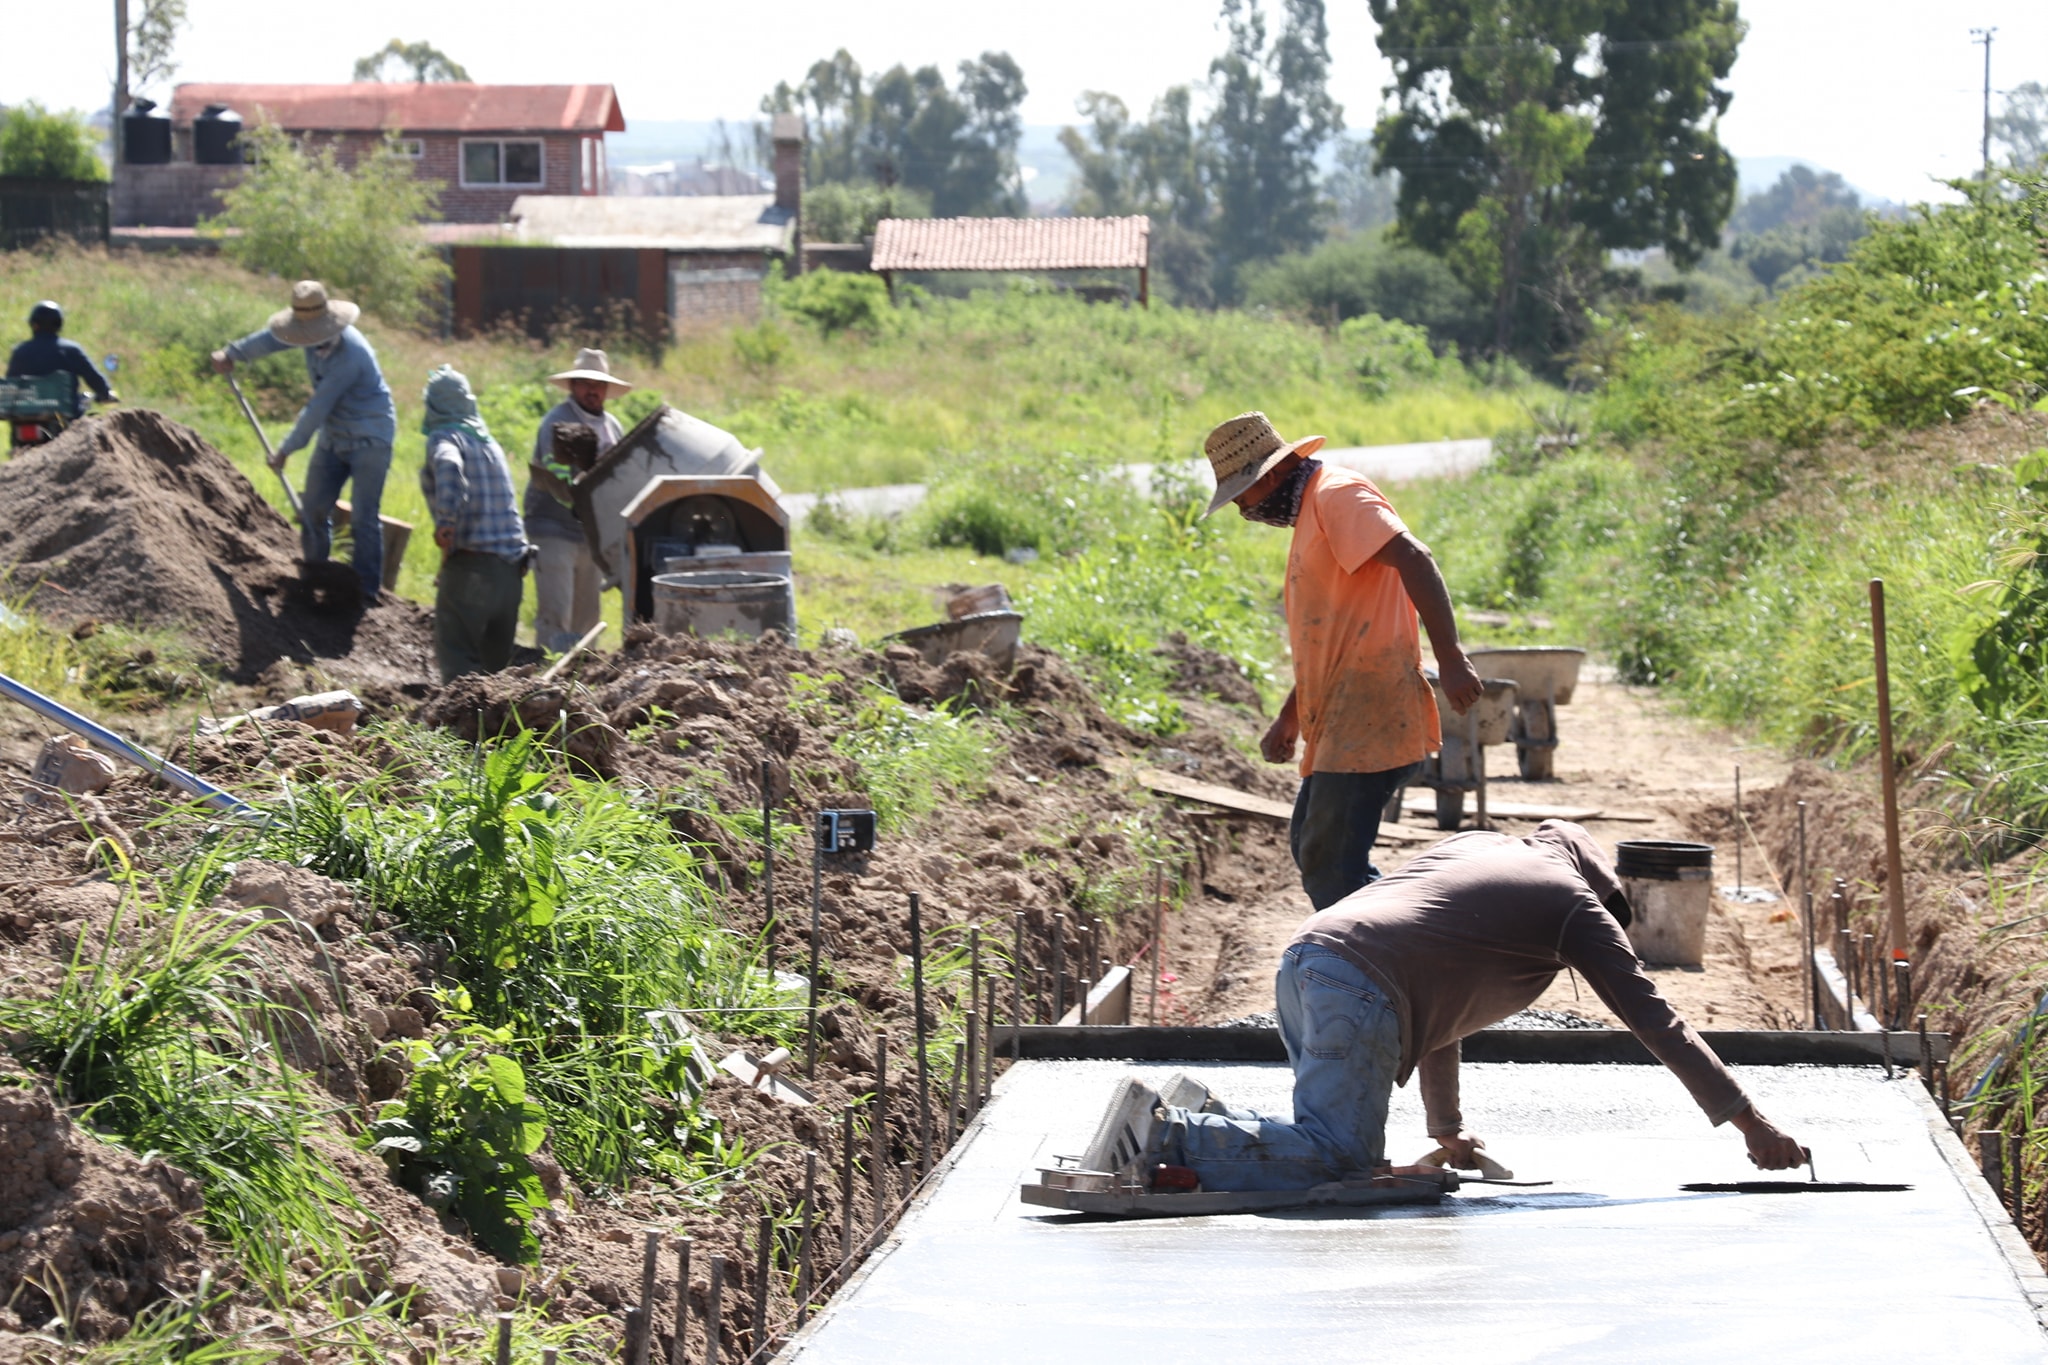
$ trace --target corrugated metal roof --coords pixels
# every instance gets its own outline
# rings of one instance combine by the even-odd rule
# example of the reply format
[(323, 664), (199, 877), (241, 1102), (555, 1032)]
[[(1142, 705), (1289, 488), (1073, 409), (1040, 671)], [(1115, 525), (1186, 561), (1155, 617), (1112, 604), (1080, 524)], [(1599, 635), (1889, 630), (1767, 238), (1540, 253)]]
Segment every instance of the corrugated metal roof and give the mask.
[(789, 211), (777, 208), (773, 194), (736, 196), (519, 196), (510, 210), (518, 239), (530, 243), (547, 243), (559, 246), (657, 248), (675, 251), (789, 251), (795, 222)]
[(391, 128), (410, 132), (623, 132), (626, 127), (614, 88), (608, 84), (550, 85), (506, 85), (459, 82), (395, 83), (361, 82), (329, 85), (185, 83), (175, 87), (169, 115), (175, 124), (190, 124), (208, 104), (225, 104), (251, 125), (263, 117), (292, 132), (374, 132)]
[(873, 270), (990, 271), (1145, 267), (1148, 261), (1149, 219), (1143, 216), (1112, 218), (965, 218), (920, 220), (886, 219), (877, 223), (872, 262)]

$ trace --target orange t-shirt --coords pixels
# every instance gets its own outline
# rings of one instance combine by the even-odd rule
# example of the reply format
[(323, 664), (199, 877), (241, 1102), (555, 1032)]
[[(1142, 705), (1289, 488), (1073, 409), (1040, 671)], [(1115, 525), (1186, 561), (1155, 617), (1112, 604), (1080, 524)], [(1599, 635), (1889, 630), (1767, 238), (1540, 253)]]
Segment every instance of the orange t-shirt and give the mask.
[(1381, 772), (1417, 762), (1441, 746), (1438, 715), (1431, 687), (1421, 669), (1418, 616), (1396, 568), (1371, 561), (1393, 538), (1407, 529), (1383, 494), (1362, 474), (1325, 465), (1312, 476), (1304, 495), (1291, 542), (1284, 597), (1294, 663), (1300, 731), (1305, 744), (1300, 772)]

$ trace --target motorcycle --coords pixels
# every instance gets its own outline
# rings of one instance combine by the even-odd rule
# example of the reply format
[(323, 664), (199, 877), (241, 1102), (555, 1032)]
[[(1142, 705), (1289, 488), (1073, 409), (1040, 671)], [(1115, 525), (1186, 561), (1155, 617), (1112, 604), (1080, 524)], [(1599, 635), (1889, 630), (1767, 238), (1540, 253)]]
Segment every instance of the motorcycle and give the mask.
[[(82, 415), (71, 410), (74, 388), (69, 374), (53, 374), (0, 381), (0, 419), (7, 423), (10, 434), (10, 451), (45, 444), (53, 440)], [(118, 369), (118, 359), (110, 354), (102, 362), (110, 376)]]

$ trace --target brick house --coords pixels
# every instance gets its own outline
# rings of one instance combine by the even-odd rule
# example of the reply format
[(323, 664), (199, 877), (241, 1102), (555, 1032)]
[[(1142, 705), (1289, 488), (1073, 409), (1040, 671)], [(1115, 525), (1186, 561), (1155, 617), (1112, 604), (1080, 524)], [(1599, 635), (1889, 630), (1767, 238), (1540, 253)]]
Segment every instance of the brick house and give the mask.
[(185, 227), (218, 210), (218, 193), (241, 177), (239, 167), (194, 164), (192, 125), (209, 106), (226, 106), (248, 125), (271, 122), (310, 147), (337, 143), (345, 165), (390, 134), (423, 177), (442, 183), (439, 216), (449, 223), (496, 223), (506, 219), (520, 196), (585, 196), (605, 194), (608, 177), (605, 135), (626, 129), (616, 94), (609, 84), (525, 86), (466, 83), (357, 83), (329, 85), (190, 83), (177, 86), (170, 105), (173, 151), (169, 165), (121, 165), (117, 175), (114, 212), (116, 225)]

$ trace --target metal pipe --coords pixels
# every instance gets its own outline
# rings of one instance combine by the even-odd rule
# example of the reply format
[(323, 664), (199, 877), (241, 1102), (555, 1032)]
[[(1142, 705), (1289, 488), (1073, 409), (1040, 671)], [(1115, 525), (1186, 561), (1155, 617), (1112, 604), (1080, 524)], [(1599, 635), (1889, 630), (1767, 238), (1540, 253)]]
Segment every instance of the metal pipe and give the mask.
[(688, 1298), (690, 1282), (692, 1239), (685, 1235), (679, 1239), (677, 1254), (677, 1298), (672, 1365), (687, 1365), (687, 1344)]
[(932, 1130), (928, 1057), (928, 1039), (929, 1029), (923, 968), (923, 944), (921, 922), (921, 895), (909, 893), (909, 919), (913, 973), (915, 1057), (919, 1110), (919, 1175), (929, 1172), (931, 1166)]
[(804, 1197), (799, 1246), (796, 1326), (801, 1328), (807, 1320), (813, 1284), (813, 1246), (815, 1219), (816, 1187), (818, 1152), (810, 1147), (806, 1152)]
[(217, 809), (238, 814), (257, 815), (258, 809), (210, 783), (6, 675), (0, 673), (0, 694), (59, 724), (122, 759), (199, 798)]
[(808, 975), (807, 1041), (806, 1078), (814, 1078), (818, 1047), (818, 1010), (821, 937), (823, 830), (814, 831)]
[(1882, 790), (1886, 843), (1887, 935), (1892, 962), (1906, 961), (1907, 928), (1904, 898), (1904, 877), (1900, 841), (1897, 787), (1889, 678), (1884, 582), (1880, 577), (1871, 579), (1869, 586), (1876, 682)]
[(713, 1256), (711, 1265), (706, 1323), (707, 1342), (704, 1365), (719, 1365), (722, 1332), (722, 1297), (727, 1257)]
[(758, 1216), (754, 1298), (749, 1359), (756, 1359), (762, 1356), (767, 1344), (767, 1315), (773, 1218), (764, 1211)]
[(764, 759), (760, 764), (761, 778), (764, 854), (764, 875), (763, 879), (765, 964), (772, 980), (775, 964), (775, 945), (776, 915), (774, 889), (774, 850), (772, 782), (772, 774), (770, 762)]

